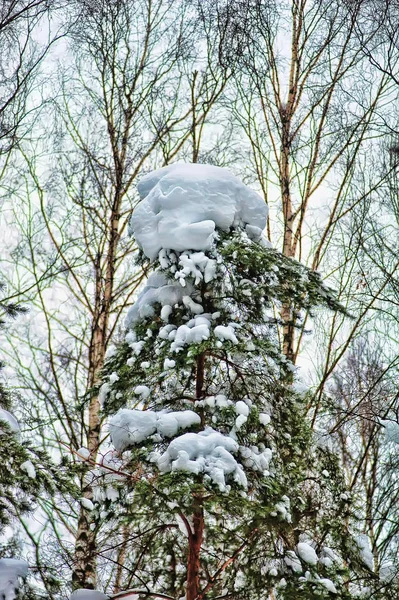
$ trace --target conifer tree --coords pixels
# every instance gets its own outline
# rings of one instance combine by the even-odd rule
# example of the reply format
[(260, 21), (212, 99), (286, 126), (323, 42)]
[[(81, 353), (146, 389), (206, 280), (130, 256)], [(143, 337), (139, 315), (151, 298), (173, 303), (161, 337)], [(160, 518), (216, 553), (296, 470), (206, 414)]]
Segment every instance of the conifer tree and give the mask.
[[(20, 558), (24, 551), (23, 533), (16, 527), (19, 519), (28, 517), (36, 505), (38, 498), (56, 493), (58, 489), (68, 490), (73, 493), (74, 488), (71, 482), (71, 473), (62, 463), (57, 465), (32, 439), (24, 439), (21, 433), (21, 426), (12, 412), (13, 397), (3, 382), (0, 386), (0, 555), (0, 599), (5, 600), (13, 600), (18, 596), (26, 600), (44, 598), (49, 590), (56, 591), (59, 585), (56, 575), (49, 564), (41, 574), (42, 580), (46, 586), (46, 590), (42, 589), (38, 592), (29, 582), (21, 588), (21, 582), (26, 579), (30, 566), (34, 576), (36, 565), (30, 565), (24, 560)], [(3, 299), (0, 302), (0, 328), (4, 327), (7, 319), (15, 318), (20, 314), (26, 312), (26, 308)], [(0, 283), (0, 293), (4, 294), (5, 286)], [(0, 371), (5, 366), (1, 362)]]
[(358, 583), (372, 576), (351, 533), (351, 504), (337, 460), (322, 440), (316, 441), (306, 418), (306, 394), (297, 391), (295, 369), (281, 351), (279, 336), (281, 306), (291, 305), (296, 327), (300, 324), (302, 312), (320, 307), (342, 310), (318, 274), (271, 248), (262, 237), (267, 211), (262, 199), (224, 169), (202, 165), (172, 165), (145, 176), (138, 185), (141, 200), (131, 220), (131, 231), (141, 249), (139, 262), (152, 273), (126, 319), (126, 336), (108, 359), (100, 393), (114, 448), (101, 469), (96, 469), (93, 485), (101, 486), (101, 478), (119, 494), (116, 510), (112, 495), (103, 494), (104, 501), (96, 508), (129, 527), (129, 558), (124, 557), (124, 588), (149, 597), (200, 599), (223, 598), (298, 600), (367, 597), (367, 590)]

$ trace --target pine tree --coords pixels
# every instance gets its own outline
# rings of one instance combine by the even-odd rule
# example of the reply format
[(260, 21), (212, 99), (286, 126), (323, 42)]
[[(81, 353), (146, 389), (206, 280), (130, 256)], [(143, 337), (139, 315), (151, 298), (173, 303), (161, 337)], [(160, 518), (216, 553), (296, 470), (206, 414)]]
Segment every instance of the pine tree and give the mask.
[[(26, 312), (26, 308), (18, 304), (5, 300), (7, 299), (0, 300), (0, 329), (4, 327), (6, 319), (12, 319), (16, 318), (20, 314)], [(0, 382), (0, 406), (4, 409), (10, 408), (10, 398), (7, 390), (5, 386)], [(4, 293), (6, 288), (5, 284), (0, 281), (0, 294)], [(3, 362), (0, 361), (0, 372), (4, 366)], [(10, 421), (12, 420), (10, 417)]]
[[(59, 488), (74, 493), (74, 488), (69, 470), (63, 463), (57, 465), (32, 439), (22, 439), (20, 425), (11, 411), (13, 403), (12, 395), (5, 385), (1, 383), (0, 388), (0, 554), (0, 599), (13, 600), (16, 594), (26, 600), (46, 597), (44, 588), (38, 591), (34, 585), (27, 584), (20, 589), (21, 578), (25, 579), (29, 571), (29, 564), (19, 558), (23, 553), (24, 543), (18, 524), (20, 518), (29, 516), (36, 506), (38, 498), (42, 498), (47, 494), (54, 495)], [(15, 318), (26, 311), (26, 307), (4, 300), (0, 301), (0, 328), (4, 327), (6, 320)], [(55, 591), (60, 587), (56, 575), (48, 564), (48, 571), (40, 573), (47, 590)], [(4, 293), (5, 285), (0, 283), (0, 292)], [(1, 362), (0, 370), (5, 366)]]
[(266, 214), (263, 201), (223, 169), (201, 165), (167, 167), (145, 177), (139, 187), (142, 199), (132, 220), (131, 229), (142, 249), (138, 261), (153, 273), (128, 315), (126, 336), (108, 359), (100, 393), (105, 414), (111, 416), (109, 428), (116, 455), (95, 473), (97, 486), (102, 475), (112, 482), (112, 467), (116, 476), (112, 484), (120, 496), (117, 503), (106, 493), (99, 509), (130, 529), (131, 563), (125, 557), (125, 586), (149, 595), (191, 599), (216, 598), (307, 600), (336, 597), (349, 600), (353, 591), (359, 594), (358, 578), (369, 576), (350, 531), (351, 502), (335, 455), (322, 442), (316, 443), (306, 416), (306, 394), (295, 391), (295, 369), (282, 353), (279, 340), (281, 306), (290, 306), (294, 325), (299, 325), (304, 313), (320, 307), (342, 310), (320, 275), (269, 247), (260, 236)]

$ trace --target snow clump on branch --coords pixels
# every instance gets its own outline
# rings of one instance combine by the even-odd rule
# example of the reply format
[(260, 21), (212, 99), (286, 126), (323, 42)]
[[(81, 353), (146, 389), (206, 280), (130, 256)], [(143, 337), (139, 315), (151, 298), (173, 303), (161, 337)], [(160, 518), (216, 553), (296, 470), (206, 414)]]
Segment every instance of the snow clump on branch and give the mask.
[(101, 592), (95, 590), (87, 589), (77, 589), (70, 595), (70, 600), (109, 600), (109, 596)]
[(121, 409), (110, 421), (109, 428), (113, 445), (117, 450), (121, 452), (131, 445), (135, 445), (145, 441), (149, 437), (157, 433), (162, 436), (167, 437), (172, 437), (178, 433), (179, 429), (183, 429), (195, 425), (199, 424), (201, 420), (198, 414), (190, 410), (170, 412), (162, 411), (159, 412), (150, 410), (143, 411), (137, 410)]
[(3, 558), (0, 561), (0, 597), (4, 600), (14, 600), (18, 591), (20, 583), (20, 579), (26, 579), (28, 572), (28, 564), (23, 560)]

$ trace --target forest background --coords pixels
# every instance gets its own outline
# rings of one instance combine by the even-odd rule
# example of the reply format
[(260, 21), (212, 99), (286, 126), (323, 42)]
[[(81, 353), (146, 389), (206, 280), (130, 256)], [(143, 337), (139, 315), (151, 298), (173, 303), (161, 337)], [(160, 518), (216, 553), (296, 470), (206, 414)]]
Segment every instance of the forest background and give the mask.
[[(135, 244), (127, 235), (127, 223), (138, 199), (136, 183), (144, 173), (177, 161), (207, 163), (228, 168), (262, 195), (270, 208), (266, 234), (273, 246), (321, 273), (352, 317), (320, 311), (297, 332), (290, 326), (288, 313), (280, 338), (286, 356), (299, 366), (308, 391), (308, 414), (315, 430), (327, 430), (343, 465), (349, 489), (357, 500), (361, 528), (370, 541), (376, 571), (392, 567), (399, 547), (398, 458), (386, 431), (399, 420), (398, 381), (399, 225), (398, 173), (399, 5), (395, 0), (232, 0), (228, 1), (150, 0), (3, 0), (0, 9), (0, 210), (1, 279), (6, 285), (4, 302), (20, 303), (29, 310), (2, 330), (1, 355), (7, 366), (2, 372), (12, 393), (14, 415), (51, 455), (77, 463), (76, 451), (85, 445), (95, 456), (105, 435), (98, 396), (87, 393), (96, 384), (112, 339), (118, 339), (126, 312), (146, 274), (134, 266)], [(62, 490), (40, 499), (34, 515), (15, 514), (16, 522), (4, 532), (4, 554), (12, 544), (32, 556), (40, 583), (54, 599), (53, 580), (81, 585), (82, 562), (95, 566), (93, 576), (116, 594), (122, 588), (129, 549), (129, 527), (117, 531), (98, 515), (91, 516)], [(84, 470), (77, 466), (78, 480), (84, 496)]]

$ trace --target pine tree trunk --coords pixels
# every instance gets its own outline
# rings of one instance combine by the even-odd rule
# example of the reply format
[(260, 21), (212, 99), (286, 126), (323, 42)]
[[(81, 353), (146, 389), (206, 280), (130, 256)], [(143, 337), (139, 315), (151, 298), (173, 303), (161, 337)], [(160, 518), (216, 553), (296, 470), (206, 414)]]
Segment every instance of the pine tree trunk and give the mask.
[(193, 523), (192, 532), (189, 536), (189, 546), (187, 572), (187, 577), (186, 600), (195, 600), (198, 598), (200, 590), (200, 559), (204, 528), (204, 521), (202, 505), (199, 500), (197, 500), (193, 516)]
[[(204, 528), (204, 520), (202, 504), (200, 498), (194, 498), (194, 509), (192, 517), (192, 529), (188, 539), (189, 546), (188, 553), (187, 576), (186, 600), (197, 600), (200, 589), (200, 559)], [(203, 396), (204, 374), (205, 366), (205, 354), (203, 353), (197, 357), (196, 374), (196, 398), (199, 399)], [(203, 413), (201, 417), (203, 420)]]

